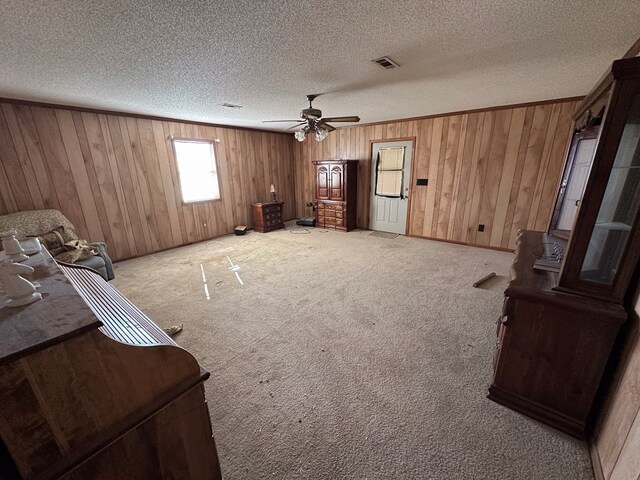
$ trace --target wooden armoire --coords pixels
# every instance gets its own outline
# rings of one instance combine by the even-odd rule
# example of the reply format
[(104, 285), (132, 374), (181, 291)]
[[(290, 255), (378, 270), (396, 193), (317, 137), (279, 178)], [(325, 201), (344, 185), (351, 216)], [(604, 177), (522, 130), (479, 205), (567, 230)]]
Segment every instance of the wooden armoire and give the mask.
[(357, 196), (357, 178), (358, 160), (324, 160), (322, 161), (314, 161), (316, 181), (315, 193), (316, 215), (316, 226), (322, 228), (328, 228), (346, 232), (356, 228)]

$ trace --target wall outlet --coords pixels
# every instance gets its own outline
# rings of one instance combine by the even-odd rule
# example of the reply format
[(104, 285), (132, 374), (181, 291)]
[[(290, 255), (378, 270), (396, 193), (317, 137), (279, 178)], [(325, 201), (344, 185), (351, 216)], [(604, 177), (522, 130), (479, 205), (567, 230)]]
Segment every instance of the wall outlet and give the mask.
[(485, 226), (484, 224), (479, 224), (478, 227), (478, 231), (480, 232), (484, 232)]

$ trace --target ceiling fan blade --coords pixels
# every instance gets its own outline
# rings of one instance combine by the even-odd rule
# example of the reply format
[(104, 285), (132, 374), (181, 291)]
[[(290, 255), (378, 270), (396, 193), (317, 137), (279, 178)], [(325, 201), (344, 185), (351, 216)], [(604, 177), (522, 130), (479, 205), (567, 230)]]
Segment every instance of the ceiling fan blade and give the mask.
[(301, 122), (287, 128), (285, 131), (297, 128), (301, 126), (302, 125), (306, 124), (306, 122)]
[(341, 117), (336, 117), (322, 118), (321, 120), (324, 122), (359, 122), (360, 118), (357, 116), (345, 116)]
[(336, 128), (328, 124), (323, 120), (316, 124), (316, 127), (321, 128), (327, 131), (328, 132), (334, 131)]
[(302, 120), (298, 119), (293, 119), (295, 120), (288, 119), (290, 120), (275, 120), (263, 121), (263, 123), (280, 123), (285, 122), (289, 123), (294, 122), (299, 122)]

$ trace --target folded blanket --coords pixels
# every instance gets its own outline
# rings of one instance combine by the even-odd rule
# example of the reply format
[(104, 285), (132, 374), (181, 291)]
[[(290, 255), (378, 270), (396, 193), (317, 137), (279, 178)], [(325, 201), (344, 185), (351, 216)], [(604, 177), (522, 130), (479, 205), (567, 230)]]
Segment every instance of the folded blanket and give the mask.
[(89, 245), (87, 241), (82, 239), (66, 241), (63, 235), (64, 228), (60, 227), (38, 237), (41, 244), (43, 244), (55, 259), (67, 263), (74, 263), (99, 254), (98, 250), (95, 246)]

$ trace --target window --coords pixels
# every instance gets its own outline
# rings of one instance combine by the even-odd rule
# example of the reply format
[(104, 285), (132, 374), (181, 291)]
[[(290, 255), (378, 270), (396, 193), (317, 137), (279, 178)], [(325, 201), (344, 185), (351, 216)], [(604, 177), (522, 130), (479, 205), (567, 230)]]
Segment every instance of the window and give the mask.
[(178, 170), (183, 203), (189, 203), (220, 199), (220, 194), (213, 142), (194, 140), (175, 140), (173, 142)]
[(404, 161), (404, 153), (405, 147), (393, 147), (389, 148), (379, 148), (377, 167), (377, 173), (375, 193), (377, 196), (381, 196), (397, 198), (401, 199)]

